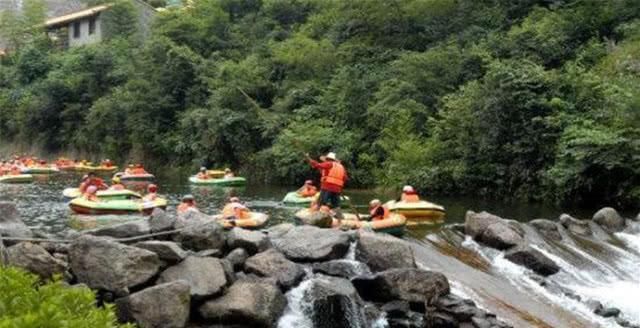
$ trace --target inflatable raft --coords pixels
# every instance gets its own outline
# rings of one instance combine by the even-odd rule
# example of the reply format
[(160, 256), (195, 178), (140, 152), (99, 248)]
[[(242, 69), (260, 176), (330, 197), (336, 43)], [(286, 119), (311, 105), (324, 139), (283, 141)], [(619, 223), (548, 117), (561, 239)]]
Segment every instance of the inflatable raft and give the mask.
[(21, 174), (17, 175), (6, 175), (0, 176), (0, 183), (29, 183), (33, 181), (33, 176), (30, 174)]
[(137, 174), (130, 174), (122, 173), (122, 175), (120, 175), (120, 180), (124, 182), (125, 181), (150, 181), (155, 179), (154, 175), (149, 173)]
[(223, 170), (207, 170), (207, 175), (211, 178), (223, 178), (225, 174), (225, 171)]
[(57, 167), (49, 166), (34, 166), (32, 167), (28, 167), (21, 170), (22, 174), (52, 174), (57, 173), (60, 171)]
[(388, 218), (382, 220), (370, 221), (367, 216), (361, 216), (359, 221), (355, 214), (344, 214), (344, 219), (340, 221), (334, 218), (333, 221), (333, 228), (365, 229), (370, 229), (376, 232), (382, 232), (398, 236), (403, 235), (404, 233), (407, 222), (407, 218), (401, 214), (395, 213), (391, 213)]
[[(130, 190), (103, 190), (97, 191), (97, 196), (102, 199), (113, 199), (111, 200), (120, 199), (139, 199), (143, 197), (140, 194)], [(78, 188), (67, 188), (63, 190), (63, 196), (67, 198), (76, 198), (82, 196), (82, 194)]]
[(246, 183), (246, 179), (242, 177), (223, 178), (215, 179), (200, 179), (195, 176), (191, 176), (189, 179), (190, 183), (198, 185), (206, 185), (229, 186), (244, 186)]
[(442, 222), (446, 216), (445, 208), (439, 205), (422, 200), (417, 202), (391, 201), (386, 204), (391, 212), (402, 214), (408, 219), (408, 225), (427, 224)]
[(140, 213), (148, 215), (152, 212), (154, 208), (160, 208), (165, 209), (167, 205), (167, 199), (159, 198), (154, 201), (128, 200), (106, 200), (97, 202), (88, 200), (83, 197), (79, 197), (72, 200), (69, 204), (70, 208), (75, 212), (79, 214), (104, 215), (107, 214), (115, 215), (128, 214), (135, 214)]
[(118, 166), (109, 166), (85, 164), (75, 164), (73, 168), (74, 171), (83, 172), (106, 172), (104, 173), (114, 172), (118, 170)]
[(245, 219), (240, 219), (231, 221), (227, 219), (223, 219), (221, 215), (215, 215), (214, 218), (219, 222), (226, 228), (230, 228), (237, 227), (248, 229), (254, 229), (259, 228), (265, 225), (269, 218), (267, 214), (256, 212), (250, 212), (250, 217)]
[(316, 196), (306, 197), (301, 196), (296, 192), (298, 191), (293, 191), (288, 193), (287, 193), (283, 200), (283, 203), (287, 204), (298, 205), (307, 205), (311, 204), (311, 203), (315, 197)]

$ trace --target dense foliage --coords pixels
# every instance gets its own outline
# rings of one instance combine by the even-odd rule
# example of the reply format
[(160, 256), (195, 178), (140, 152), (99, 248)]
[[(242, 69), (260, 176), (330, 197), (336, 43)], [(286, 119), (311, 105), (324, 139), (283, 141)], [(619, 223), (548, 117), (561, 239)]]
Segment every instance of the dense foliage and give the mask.
[[(304, 152), (317, 154), (334, 149), (351, 170), (351, 185), (399, 186), (409, 182), (428, 192), (556, 200), (562, 202), (608, 202), (637, 206), (640, 195), (640, 2), (636, 0), (401, 0), (397, 1), (255, 0), (193, 0), (188, 6), (160, 11), (147, 39), (129, 30), (101, 44), (61, 51), (34, 35), (28, 23), (20, 34), (17, 50), (2, 59), (0, 70), (0, 138), (11, 142), (38, 144), (50, 151), (75, 150), (91, 154), (189, 164), (227, 164), (246, 168), (266, 182), (298, 183), (311, 173), (301, 159)], [(123, 0), (116, 4), (124, 15), (131, 10)]]
[(65, 286), (61, 282), (56, 281), (41, 285), (38, 281), (38, 277), (19, 269), (0, 266), (0, 327), (42, 328), (55, 327), (81, 328), (92, 327), (98, 328), (131, 327), (130, 325), (118, 325), (112, 306), (101, 308), (96, 307), (94, 293), (87, 288)]

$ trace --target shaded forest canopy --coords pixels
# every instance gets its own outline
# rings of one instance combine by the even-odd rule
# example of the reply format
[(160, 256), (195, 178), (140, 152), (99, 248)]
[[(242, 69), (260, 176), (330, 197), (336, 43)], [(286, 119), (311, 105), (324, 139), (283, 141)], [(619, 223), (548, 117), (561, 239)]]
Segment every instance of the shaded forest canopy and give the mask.
[(258, 0), (194, 0), (190, 6), (159, 12), (149, 37), (143, 40), (135, 30), (135, 24), (122, 24), (135, 8), (123, 0), (113, 10), (110, 37), (103, 43), (64, 51), (53, 47), (32, 22), (36, 14), (16, 18), (27, 22), (10, 29), (0, 20), (0, 33), (11, 33), (17, 49), (0, 60), (0, 141), (39, 144), (49, 151), (75, 150), (120, 159), (129, 157), (180, 164), (235, 165), (266, 181), (289, 184), (301, 182), (309, 172), (301, 154), (335, 151), (350, 170), (351, 186), (399, 186), (408, 182), (430, 193), (467, 194), (576, 203), (595, 201), (637, 207), (640, 197), (640, 0), (398, 0), (394, 1)]

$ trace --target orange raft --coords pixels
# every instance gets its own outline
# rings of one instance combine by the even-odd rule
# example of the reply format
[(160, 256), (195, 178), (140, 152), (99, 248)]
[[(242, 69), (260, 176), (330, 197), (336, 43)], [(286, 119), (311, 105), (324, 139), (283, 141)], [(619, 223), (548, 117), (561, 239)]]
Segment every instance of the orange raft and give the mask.
[(222, 215), (216, 215), (212, 217), (224, 226), (224, 228), (230, 229), (231, 228), (236, 227), (248, 229), (255, 229), (260, 228), (265, 225), (269, 218), (267, 214), (256, 212), (251, 212), (248, 218), (232, 220), (227, 219), (223, 219)]
[(370, 229), (376, 232), (382, 232), (398, 236), (404, 234), (405, 227), (407, 222), (407, 218), (400, 214), (396, 213), (392, 213), (386, 218), (381, 220), (371, 221), (365, 216), (361, 216), (359, 221), (355, 214), (344, 214), (344, 219), (342, 220), (333, 219), (333, 227), (336, 228), (363, 229)]

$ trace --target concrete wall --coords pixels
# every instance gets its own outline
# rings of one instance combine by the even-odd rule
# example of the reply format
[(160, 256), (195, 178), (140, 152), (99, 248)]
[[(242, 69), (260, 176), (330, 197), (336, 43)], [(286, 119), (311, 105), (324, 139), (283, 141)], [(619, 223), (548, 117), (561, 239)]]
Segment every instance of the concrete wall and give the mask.
[(68, 26), (68, 46), (71, 47), (79, 46), (88, 44), (97, 43), (102, 40), (102, 22), (99, 14), (98, 16), (95, 17), (96, 22), (95, 25), (95, 32), (90, 35), (89, 32), (89, 24), (90, 18), (86, 18), (79, 20), (80, 26), (80, 37), (74, 37), (75, 29), (75, 22), (70, 23)]

